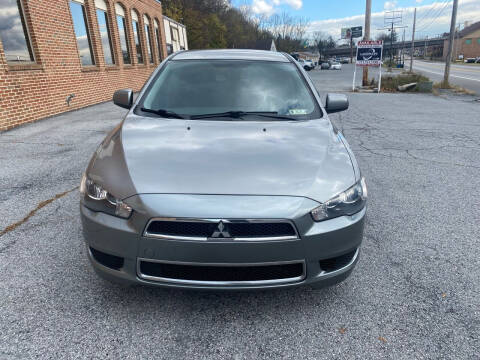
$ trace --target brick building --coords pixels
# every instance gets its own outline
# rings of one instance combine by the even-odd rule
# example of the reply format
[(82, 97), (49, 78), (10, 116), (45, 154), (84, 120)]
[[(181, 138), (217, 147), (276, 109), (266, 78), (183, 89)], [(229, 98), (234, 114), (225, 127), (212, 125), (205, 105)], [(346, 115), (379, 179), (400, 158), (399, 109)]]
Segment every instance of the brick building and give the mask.
[[(462, 30), (456, 33), (454, 41), (452, 59), (460, 59), (473, 58), (480, 57), (480, 21), (467, 26)], [(448, 49), (448, 45), (449, 41), (445, 40), (444, 44), (443, 57), (446, 58)]]
[(138, 91), (155, 68), (167, 54), (161, 3), (155, 0), (0, 0), (0, 132), (21, 124), (70, 110), (111, 99), (113, 92), (120, 88), (131, 88)]

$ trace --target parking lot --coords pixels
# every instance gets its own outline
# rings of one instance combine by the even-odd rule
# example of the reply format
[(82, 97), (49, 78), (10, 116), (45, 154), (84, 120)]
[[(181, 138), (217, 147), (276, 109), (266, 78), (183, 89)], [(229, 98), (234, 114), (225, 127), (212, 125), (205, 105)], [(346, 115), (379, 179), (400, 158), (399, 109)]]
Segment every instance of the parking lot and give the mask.
[[(259, 292), (232, 293), (180, 291), (141, 287), (123, 288), (97, 278), (87, 259), (81, 232), (77, 185), (90, 157), (107, 132), (120, 121), (125, 111), (108, 102), (47, 119), (0, 134), (0, 359), (37, 358), (207, 358), (211, 359), (294, 358), (388, 358), (397, 359), (430, 358), (474, 359), (480, 355), (480, 292), (479, 245), (480, 202), (477, 194), (480, 187), (480, 102), (469, 96), (435, 96), (427, 94), (350, 94), (350, 110), (330, 116), (353, 148), (369, 186), (368, 217), (360, 260), (351, 277), (340, 285), (320, 290), (305, 288)], [(341, 71), (313, 71), (309, 73), (320, 91), (349, 91), (353, 68), (347, 64)]]

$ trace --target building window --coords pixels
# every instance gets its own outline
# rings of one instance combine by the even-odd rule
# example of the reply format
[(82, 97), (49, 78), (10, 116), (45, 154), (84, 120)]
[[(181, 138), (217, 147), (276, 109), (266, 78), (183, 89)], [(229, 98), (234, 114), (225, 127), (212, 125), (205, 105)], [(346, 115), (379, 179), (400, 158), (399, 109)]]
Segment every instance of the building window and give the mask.
[(173, 45), (171, 44), (167, 44), (167, 54), (169, 55), (173, 53)]
[(125, 13), (124, 9), (120, 4), (116, 3), (115, 8), (120, 44), (122, 55), (124, 65), (125, 64), (131, 64), (131, 59), (129, 49), (129, 41), (125, 17)]
[(144, 16), (144, 24), (146, 40), (147, 48), (147, 53), (150, 63), (153, 63), (153, 54), (152, 50), (153, 46), (151, 39), (150, 23), (149, 19), (145, 14)]
[(477, 43), (480, 44), (480, 38), (477, 38)]
[(162, 61), (162, 51), (161, 38), (158, 21), (155, 18), (154, 20), (155, 36), (158, 52), (158, 57), (159, 61)]
[(111, 36), (109, 26), (109, 19), (107, 13), (107, 6), (104, 0), (95, 0), (97, 19), (98, 24), (100, 33), (104, 58), (106, 64), (111, 65), (115, 63), (114, 58)]
[(466, 45), (471, 45), (472, 43), (472, 39), (466, 39), (465, 42)]
[(35, 61), (24, 16), (22, 5), (20, 0), (0, 0), (0, 37), (6, 57), (7, 62), (14, 64), (21, 64)]
[(88, 30), (86, 14), (84, 5), (82, 0), (70, 0), (70, 9), (72, 17), (74, 28), (80, 58), (82, 66), (95, 65), (91, 43), (90, 36)]
[(132, 17), (132, 25), (134, 36), (135, 45), (137, 58), (137, 62), (142, 65), (144, 62), (143, 58), (141, 41), (140, 36), (140, 29), (138, 15), (133, 9), (131, 13)]
[(171, 31), (172, 43), (173, 41), (175, 42), (179, 41), (179, 33), (177, 28), (171, 27)]

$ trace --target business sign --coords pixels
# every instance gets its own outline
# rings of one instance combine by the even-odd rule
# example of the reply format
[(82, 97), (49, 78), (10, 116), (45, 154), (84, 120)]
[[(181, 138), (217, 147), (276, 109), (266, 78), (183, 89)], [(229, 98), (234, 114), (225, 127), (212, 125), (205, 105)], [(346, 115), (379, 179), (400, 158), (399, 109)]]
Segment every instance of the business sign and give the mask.
[(349, 28), (342, 28), (341, 31), (341, 39), (350, 39), (351, 37), (351, 29)]
[(376, 41), (359, 41), (357, 44), (356, 65), (363, 66), (381, 66), (382, 62), (383, 41), (380, 40)]
[(342, 28), (341, 31), (341, 39), (345, 39), (356, 38), (362, 37), (362, 30), (363, 30), (362, 26), (358, 26), (356, 27), (346, 28)]
[(363, 30), (362, 26), (356, 26), (358, 27), (353, 27), (349, 30), (351, 30), (351, 37), (354, 38), (358, 38), (362, 37), (362, 30)]

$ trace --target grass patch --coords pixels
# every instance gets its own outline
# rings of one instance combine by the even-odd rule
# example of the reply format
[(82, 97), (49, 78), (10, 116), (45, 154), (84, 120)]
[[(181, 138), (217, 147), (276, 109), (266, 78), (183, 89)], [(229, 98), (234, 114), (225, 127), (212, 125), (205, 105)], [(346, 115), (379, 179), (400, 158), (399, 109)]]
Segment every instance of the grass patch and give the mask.
[(447, 84), (443, 81), (435, 83), (434, 82), (433, 89), (434, 87), (434, 92), (436, 95), (439, 94), (439, 90), (441, 89), (445, 89), (450, 90), (455, 93), (459, 94), (472, 95), (476, 95), (476, 92), (472, 91), (473, 90), (466, 89), (460, 86), (451, 84), (447, 82)]
[[(396, 76), (386, 75), (382, 74), (381, 90), (385, 92), (397, 92), (399, 86), (411, 83), (429, 82), (430, 80), (429, 78), (419, 74), (405, 72)], [(418, 87), (415, 87), (412, 91), (418, 91)]]

